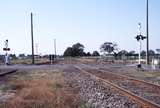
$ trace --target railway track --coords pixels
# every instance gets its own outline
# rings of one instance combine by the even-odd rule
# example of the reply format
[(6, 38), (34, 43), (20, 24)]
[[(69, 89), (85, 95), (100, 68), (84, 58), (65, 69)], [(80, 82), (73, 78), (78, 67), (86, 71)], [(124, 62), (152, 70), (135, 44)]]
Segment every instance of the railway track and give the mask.
[[(102, 68), (99, 68), (99, 71), (103, 72), (107, 72), (106, 71), (111, 74), (120, 76), (121, 77), (132, 80), (138, 83), (144, 83), (149, 86), (153, 87), (155, 89), (159, 89), (160, 90), (160, 85), (149, 82), (142, 80), (134, 78), (124, 75), (118, 74), (119, 73), (114, 73), (110, 70)], [(159, 91), (159, 92), (160, 92), (160, 91)]]
[(0, 77), (3, 77), (4, 76), (15, 72), (19, 70), (15, 69), (10, 71), (0, 73)]
[[(144, 83), (149, 86), (155, 89), (158, 89), (160, 94), (160, 85), (149, 82), (142, 80), (131, 77), (124, 75), (116, 73), (110, 69), (101, 68), (95, 69), (96, 68), (93, 69), (89, 68), (88, 71), (92, 71), (90, 70), (95, 71), (96, 69), (96, 72), (100, 72), (103, 73), (101, 72), (106, 73), (107, 71), (107, 75), (110, 74), (111, 75), (120, 77), (124, 79), (128, 79), (134, 81), (136, 83), (143, 83), (144, 85)], [(82, 66), (85, 66), (85, 64), (82, 64)]]
[[(160, 96), (160, 86), (150, 83), (140, 80), (133, 78), (132, 78), (122, 75), (117, 74), (96, 69), (85, 69), (78, 66), (76, 66), (74, 67), (84, 73), (89, 75), (92, 76), (98, 80), (102, 81), (104, 84), (108, 84), (112, 87), (117, 90), (122, 94), (128, 97), (133, 100), (139, 104), (144, 108), (160, 108), (159, 100), (155, 101), (151, 99), (146, 98), (144, 94), (147, 93), (153, 93)], [(122, 83), (127, 82), (126, 85)], [(134, 90), (132, 89), (135, 88)]]

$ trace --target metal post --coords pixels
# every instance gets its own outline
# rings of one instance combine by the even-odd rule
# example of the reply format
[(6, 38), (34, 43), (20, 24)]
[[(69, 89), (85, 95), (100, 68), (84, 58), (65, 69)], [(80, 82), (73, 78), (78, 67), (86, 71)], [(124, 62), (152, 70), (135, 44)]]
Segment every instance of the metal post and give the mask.
[[(141, 37), (140, 37), (139, 44), (139, 65), (141, 65), (141, 46), (142, 42), (141, 41)], [(140, 35), (142, 34), (141, 30), (142, 26), (141, 28), (141, 23), (138, 24), (139, 36), (142, 36)]]
[(34, 44), (33, 31), (33, 14), (31, 12), (31, 38), (32, 50), (32, 64), (34, 64)]
[(141, 65), (141, 40), (139, 40), (139, 65)]
[(10, 51), (10, 48), (8, 48), (8, 38), (5, 42), (5, 48), (2, 49), (5, 51), (6, 51), (5, 58), (5, 64), (8, 65), (10, 64), (10, 61), (8, 51)]
[(146, 44), (147, 42), (146, 51), (147, 49), (146, 54), (146, 64), (149, 65), (149, 24), (148, 19), (149, 21), (148, 15), (149, 17), (148, 12), (148, 0), (147, 1), (147, 7), (146, 12), (147, 10), (146, 17), (146, 34), (147, 40)]

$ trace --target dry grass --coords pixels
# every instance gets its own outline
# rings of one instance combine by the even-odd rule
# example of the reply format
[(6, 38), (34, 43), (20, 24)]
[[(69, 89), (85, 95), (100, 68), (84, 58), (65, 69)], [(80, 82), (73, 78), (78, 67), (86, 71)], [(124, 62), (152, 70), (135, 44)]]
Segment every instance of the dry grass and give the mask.
[[(12, 60), (11, 63), (14, 64), (32, 64), (32, 59), (15, 59), (17, 60)], [(42, 59), (38, 58), (40, 59), (35, 58), (35, 64), (41, 64), (46, 63), (50, 63), (50, 60), (49, 59), (45, 59), (41, 58)]]
[(149, 77), (160, 77), (160, 73), (158, 72), (152, 72), (148, 73), (150, 72), (144, 74), (146, 75), (144, 76)]
[(30, 59), (19, 59), (15, 60), (12, 60), (11, 63), (14, 64), (31, 64), (32, 62), (32, 60)]
[(10, 82), (12, 89), (16, 90), (16, 95), (9, 100), (8, 102), (1, 104), (0, 108), (75, 108), (74, 97), (73, 99), (74, 95), (71, 91), (65, 84), (64, 80), (63, 79), (63, 74), (61, 73), (56, 73), (52, 74), (52, 78), (53, 77), (51, 80), (51, 74), (47, 75), (45, 72), (45, 76), (43, 75), (40, 77), (41, 74), (44, 74), (44, 73), (40, 72), (38, 78), (35, 78), (38, 76), (38, 72), (37, 74), (32, 76), (33, 79), (27, 80), (13, 80)]

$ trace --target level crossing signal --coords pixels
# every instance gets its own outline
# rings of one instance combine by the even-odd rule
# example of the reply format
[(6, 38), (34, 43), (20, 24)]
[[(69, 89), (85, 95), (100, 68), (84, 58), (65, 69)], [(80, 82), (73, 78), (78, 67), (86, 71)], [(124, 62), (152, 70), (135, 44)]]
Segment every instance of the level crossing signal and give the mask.
[(137, 41), (146, 39), (146, 37), (142, 35), (138, 35), (135, 37), (137, 40)]
[(2, 49), (5, 51), (10, 51), (10, 48), (8, 48), (8, 38), (5, 42), (5, 48)]

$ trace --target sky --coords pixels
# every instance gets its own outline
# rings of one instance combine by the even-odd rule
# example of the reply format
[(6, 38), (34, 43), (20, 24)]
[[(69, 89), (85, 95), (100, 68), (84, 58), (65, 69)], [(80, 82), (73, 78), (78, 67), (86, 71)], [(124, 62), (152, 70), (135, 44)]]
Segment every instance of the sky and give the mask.
[[(3, 48), (4, 46), (4, 42), (7, 38), (9, 41), (9, 46), (11, 49), (10, 53), (20, 54), (23, 53), (27, 54), (31, 54), (31, 44), (30, 21), (30, 14), (32, 11), (33, 15), (34, 33), (35, 53), (42, 54), (50, 54), (54, 52), (54, 39), (56, 39), (57, 54), (62, 54), (68, 46), (69, 47), (78, 42), (84, 45), (86, 52), (100, 51), (100, 46), (105, 42), (116, 42), (120, 51), (124, 49), (129, 51), (132, 50), (138, 51), (138, 43), (135, 38), (138, 33), (138, 23), (140, 22), (142, 25), (142, 34), (146, 36), (146, 0), (0, 0), (0, 54), (4, 54)], [(149, 39), (150, 49), (154, 50), (160, 47), (160, 29), (159, 31), (160, 25), (160, 0), (149, 0)], [(146, 41), (144, 40), (142, 44), (142, 49), (146, 51)], [(38, 46), (36, 49), (36, 45)]]

